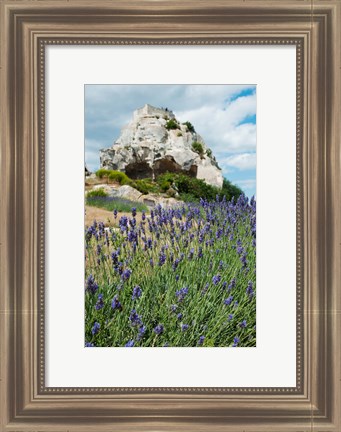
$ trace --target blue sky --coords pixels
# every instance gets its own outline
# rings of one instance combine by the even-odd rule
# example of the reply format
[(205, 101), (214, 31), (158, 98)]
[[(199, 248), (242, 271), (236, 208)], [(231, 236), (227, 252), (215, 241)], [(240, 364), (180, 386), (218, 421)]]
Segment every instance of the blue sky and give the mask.
[(99, 168), (99, 149), (110, 147), (119, 136), (122, 127), (132, 119), (133, 111), (147, 103), (157, 107), (166, 107), (174, 112), (180, 122), (190, 121), (216, 157), (225, 177), (233, 183), (239, 185), (249, 197), (256, 194), (256, 87), (252, 85), (85, 85), (85, 160), (88, 167), (92, 172)]

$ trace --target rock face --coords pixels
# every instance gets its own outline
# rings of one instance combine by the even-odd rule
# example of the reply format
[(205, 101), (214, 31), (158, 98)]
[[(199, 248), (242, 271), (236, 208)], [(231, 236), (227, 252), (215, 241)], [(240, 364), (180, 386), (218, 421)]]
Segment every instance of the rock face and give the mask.
[(153, 178), (165, 172), (182, 172), (186, 174), (203, 180), (209, 184), (221, 187), (223, 182), (223, 176), (214, 156), (201, 137), (190, 127), (177, 121), (172, 111), (153, 107), (147, 104), (142, 108), (135, 111), (131, 122), (122, 129), (120, 137), (116, 140), (111, 148), (100, 150), (100, 156), (101, 168), (123, 171), (132, 179), (147, 178)]

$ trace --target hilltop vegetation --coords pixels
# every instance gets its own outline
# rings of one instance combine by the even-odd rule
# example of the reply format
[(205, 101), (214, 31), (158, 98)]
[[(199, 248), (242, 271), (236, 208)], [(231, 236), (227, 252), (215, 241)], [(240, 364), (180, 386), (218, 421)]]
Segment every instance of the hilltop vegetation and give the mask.
[(222, 189), (208, 184), (203, 180), (180, 173), (173, 173), (167, 172), (158, 176), (154, 182), (149, 178), (134, 180), (130, 179), (125, 173), (118, 171), (103, 169), (96, 171), (96, 176), (101, 179), (105, 179), (109, 183), (118, 183), (121, 185), (128, 185), (138, 190), (143, 194), (154, 193), (165, 193), (172, 197), (176, 196), (181, 200), (185, 202), (197, 202), (201, 199), (211, 200), (215, 200), (217, 196), (221, 199), (225, 198), (228, 201), (233, 198), (237, 199), (242, 194), (242, 190), (238, 186), (234, 185), (228, 180), (224, 179)]

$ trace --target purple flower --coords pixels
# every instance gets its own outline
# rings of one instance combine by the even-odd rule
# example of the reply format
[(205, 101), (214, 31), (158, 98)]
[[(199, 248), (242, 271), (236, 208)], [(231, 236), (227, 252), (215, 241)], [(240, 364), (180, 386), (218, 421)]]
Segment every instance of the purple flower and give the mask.
[(132, 273), (132, 271), (131, 270), (127, 268), (128, 269), (125, 269), (122, 273), (121, 278), (123, 281), (127, 281), (130, 277)]
[(87, 279), (86, 286), (86, 290), (93, 294), (98, 290), (98, 285), (95, 281), (95, 280), (91, 273)]
[(216, 285), (220, 282), (221, 278), (220, 274), (213, 276), (212, 281), (214, 285)]
[(101, 325), (97, 322), (95, 322), (92, 328), (92, 334), (95, 335), (99, 332), (100, 326)]
[(228, 287), (228, 290), (230, 290), (234, 288), (236, 284), (236, 280), (237, 279), (233, 278), (230, 283)]
[(127, 230), (128, 222), (128, 218), (126, 216), (122, 216), (119, 221), (119, 225), (121, 230), (121, 232), (123, 232)]
[(234, 337), (234, 342), (232, 346), (235, 347), (237, 346), (240, 341), (241, 340), (237, 337)]
[(95, 306), (95, 309), (98, 310), (102, 309), (104, 306), (103, 298), (103, 294), (99, 294), (98, 297), (98, 299)]
[(113, 213), (114, 215), (115, 220), (117, 217), (118, 212), (117, 209), (114, 209)]
[(164, 326), (161, 324), (159, 324), (154, 328), (154, 332), (158, 335), (162, 334), (164, 330)]
[(137, 313), (135, 309), (133, 309), (130, 314), (129, 320), (132, 326), (135, 326), (142, 325), (142, 321), (140, 316)]
[(133, 347), (134, 345), (134, 340), (129, 340), (125, 345), (125, 347)]
[(111, 258), (114, 265), (117, 265), (118, 263), (119, 256), (120, 250), (121, 249), (117, 249), (117, 250), (112, 252), (111, 254)]
[(172, 312), (176, 312), (176, 310), (178, 306), (175, 304), (173, 304), (173, 306), (172, 304), (170, 308)]
[(85, 347), (94, 347), (94, 344), (89, 342), (85, 342)]
[(247, 295), (248, 293), (249, 298), (252, 298), (254, 294), (253, 287), (253, 285), (251, 281), (249, 281), (248, 284), (246, 291)]
[(228, 298), (224, 300), (224, 304), (228, 306), (229, 305), (231, 304), (233, 300), (233, 296), (229, 296)]
[(131, 210), (133, 218), (134, 217), (136, 216), (136, 209), (134, 206)]
[(233, 314), (229, 314), (228, 319), (228, 321), (231, 321), (233, 318)]
[(206, 283), (205, 287), (203, 288), (201, 294), (204, 295), (205, 295), (205, 294), (207, 291), (209, 287), (209, 283)]
[(159, 258), (159, 260), (158, 265), (161, 266), (166, 262), (166, 256), (165, 254), (161, 252)]
[(238, 325), (242, 328), (245, 328), (247, 326), (247, 322), (248, 321), (244, 320)]
[(183, 315), (184, 314), (180, 313), (178, 314), (177, 315), (177, 319), (180, 320), (182, 319)]
[(137, 242), (137, 233), (133, 230), (132, 230), (128, 232), (128, 236), (127, 237), (129, 242), (132, 243)]
[(181, 331), (184, 332), (188, 329), (189, 325), (185, 324), (182, 324), (181, 327)]
[(172, 265), (173, 270), (175, 271), (177, 269), (178, 265), (179, 264), (181, 260), (177, 258), (177, 260), (176, 258)]
[(188, 289), (187, 287), (176, 291), (176, 295), (178, 299), (179, 302), (182, 302), (188, 293)]
[(118, 297), (116, 294), (112, 301), (111, 307), (113, 308), (111, 309), (117, 310), (115, 309), (122, 310), (122, 306), (118, 299)]
[(96, 236), (96, 229), (97, 224), (95, 220), (94, 223), (95, 225), (96, 223), (96, 226), (93, 225), (88, 228), (86, 232), (86, 240), (89, 241), (90, 241), (90, 240), (92, 236)]
[(202, 346), (204, 342), (205, 338), (205, 336), (200, 336), (198, 342), (198, 346)]
[(138, 299), (142, 294), (142, 290), (140, 286), (135, 286), (133, 289), (132, 301), (133, 300)]
[(141, 340), (143, 337), (147, 329), (146, 328), (143, 324), (139, 327), (138, 333), (137, 340)]
[(100, 237), (102, 237), (104, 233), (104, 224), (103, 222), (99, 222), (98, 226), (99, 230)]
[(242, 267), (245, 268), (246, 268), (247, 264), (247, 260), (245, 252), (240, 259), (241, 263), (242, 263)]

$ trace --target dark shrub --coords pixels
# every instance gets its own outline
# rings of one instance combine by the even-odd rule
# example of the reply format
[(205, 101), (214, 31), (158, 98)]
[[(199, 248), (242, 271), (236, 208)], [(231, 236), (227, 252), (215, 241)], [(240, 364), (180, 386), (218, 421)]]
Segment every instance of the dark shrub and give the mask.
[(189, 132), (195, 133), (195, 130), (193, 125), (188, 121), (186, 121), (186, 122), (182, 124), (186, 125)]
[(220, 196), (226, 196), (226, 199), (230, 200), (233, 197), (238, 198), (241, 194), (242, 196), (243, 192), (238, 186), (234, 185), (228, 180), (225, 178), (224, 177), (222, 189), (220, 193)]
[(204, 149), (202, 144), (198, 142), (193, 142), (192, 145), (192, 150), (197, 153), (201, 156), (203, 156), (204, 152)]
[(148, 183), (148, 182), (143, 179), (139, 179), (134, 182), (135, 184), (135, 186), (133, 186), (143, 194), (148, 194), (150, 191), (150, 187)]
[(108, 195), (104, 190), (103, 188), (98, 188), (100, 189), (95, 189), (88, 192), (87, 191), (86, 197), (89, 198), (105, 197), (109, 196)]
[(108, 177), (111, 172), (111, 170), (107, 170), (107, 169), (102, 168), (97, 171), (96, 172), (96, 176), (101, 179), (104, 177), (104, 178), (108, 178)]
[(130, 183), (130, 180), (128, 176), (124, 173), (120, 171), (116, 171), (112, 170), (113, 171), (110, 171), (108, 176), (109, 180), (118, 182), (121, 185), (125, 185)]
[(241, 188), (232, 184), (228, 180), (224, 179), (223, 186), (221, 189), (217, 187), (207, 184), (204, 180), (177, 173), (166, 173), (161, 175), (156, 179), (162, 191), (166, 192), (171, 188), (178, 191), (181, 200), (188, 202), (192, 202), (199, 201), (201, 197), (210, 201), (215, 200), (218, 195), (221, 199), (224, 195), (228, 201), (229, 200), (242, 194)]
[(179, 128), (179, 126), (175, 119), (171, 119), (169, 120), (168, 120), (165, 126), (167, 130), (174, 130)]
[(161, 190), (161, 191), (166, 192), (171, 186), (175, 177), (175, 174), (167, 172), (161, 175), (157, 178), (157, 183), (159, 186)]

